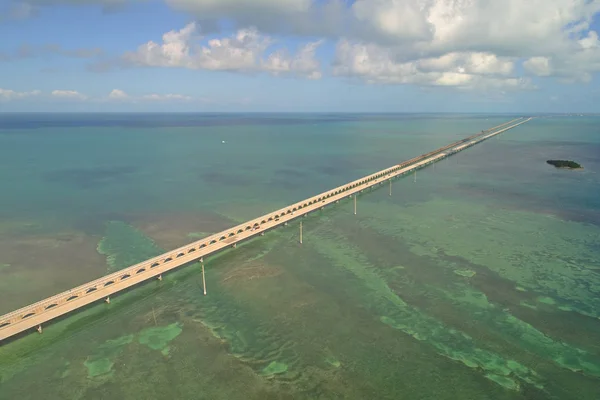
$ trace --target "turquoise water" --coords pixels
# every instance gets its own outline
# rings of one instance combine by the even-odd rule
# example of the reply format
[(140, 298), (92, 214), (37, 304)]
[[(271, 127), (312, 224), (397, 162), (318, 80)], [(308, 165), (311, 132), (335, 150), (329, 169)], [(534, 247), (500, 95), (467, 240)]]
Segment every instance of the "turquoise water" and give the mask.
[[(203, 296), (199, 265), (191, 265), (148, 284), (46, 326), (43, 335), (29, 335), (0, 347), (0, 399), (151, 398), (266, 399), (398, 398), (473, 399), (600, 399), (600, 137), (597, 118), (539, 118), (450, 158), (393, 184), (391, 197), (387, 186), (360, 195), (356, 217), (349, 201), (304, 219), (304, 244), (299, 246), (297, 221), (206, 261), (208, 296)], [(4, 115), (0, 120), (0, 314), (214, 232), (507, 121), (513, 116), (453, 115), (124, 115)], [(544, 162), (553, 158), (573, 159), (584, 166), (584, 171), (558, 170)]]

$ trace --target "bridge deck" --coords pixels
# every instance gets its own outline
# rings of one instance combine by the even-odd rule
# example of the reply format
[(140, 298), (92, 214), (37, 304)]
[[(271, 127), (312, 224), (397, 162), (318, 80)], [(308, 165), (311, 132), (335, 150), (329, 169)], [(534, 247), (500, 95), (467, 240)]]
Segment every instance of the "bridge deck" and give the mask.
[(412, 159), (296, 203), (260, 217), (137, 264), (4, 315), (0, 317), (0, 341), (37, 326), (96, 301), (107, 298), (111, 295), (139, 283), (159, 276), (175, 268), (200, 259), (258, 234), (345, 198), (370, 187), (428, 165), (489, 138), (527, 122), (532, 119), (518, 118)]

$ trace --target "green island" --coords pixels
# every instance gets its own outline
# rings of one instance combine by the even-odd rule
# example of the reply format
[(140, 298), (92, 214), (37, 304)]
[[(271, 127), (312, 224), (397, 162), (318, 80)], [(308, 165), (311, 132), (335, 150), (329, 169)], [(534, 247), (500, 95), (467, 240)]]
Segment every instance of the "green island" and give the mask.
[(547, 163), (556, 167), (556, 168), (575, 169), (583, 169), (583, 167), (579, 164), (573, 161), (569, 160), (547, 160)]

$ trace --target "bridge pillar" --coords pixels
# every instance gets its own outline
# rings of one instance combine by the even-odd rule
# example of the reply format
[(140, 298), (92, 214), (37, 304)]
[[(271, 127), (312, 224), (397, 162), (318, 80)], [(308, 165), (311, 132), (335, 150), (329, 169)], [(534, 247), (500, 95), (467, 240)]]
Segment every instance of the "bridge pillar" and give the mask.
[(202, 261), (201, 260), (202, 273), (203, 291), (203, 292), (206, 297), (207, 292), (206, 289), (205, 274), (204, 265)]

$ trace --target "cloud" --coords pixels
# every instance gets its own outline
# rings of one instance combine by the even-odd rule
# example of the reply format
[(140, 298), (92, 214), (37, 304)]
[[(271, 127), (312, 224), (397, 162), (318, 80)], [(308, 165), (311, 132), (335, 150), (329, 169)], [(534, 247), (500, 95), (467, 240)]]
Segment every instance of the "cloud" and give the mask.
[[(131, 102), (148, 101), (155, 102), (178, 101), (191, 101), (195, 99), (191, 96), (179, 94), (150, 94), (138, 96), (131, 96), (124, 91), (119, 89), (113, 89), (109, 94), (107, 99), (111, 101), (126, 101)], [(202, 98), (197, 100), (202, 101)]]
[(118, 89), (113, 89), (110, 93), (108, 97), (111, 99), (119, 100), (126, 99), (128, 98), (128, 94), (123, 91)]
[[(533, 87), (530, 79), (557, 78), (564, 82), (588, 82), (600, 69), (600, 45), (592, 24), (600, 9), (599, 0), (309, 0), (164, 0), (170, 8), (187, 13), (197, 21), (179, 30), (165, 33), (159, 42), (149, 41), (134, 51), (127, 52), (120, 59), (92, 64), (87, 68), (97, 72), (124, 66), (172, 67), (181, 68), (252, 73), (263, 72), (279, 76), (293, 76), (315, 79), (322, 76), (316, 50), (323, 40), (336, 43), (336, 55), (333, 67), (333, 74), (370, 83), (389, 84), (409, 84), (463, 88), (488, 88), (529, 89)], [(107, 9), (113, 9), (137, 0), (26, 0), (24, 11), (51, 4), (100, 5)], [(212, 29), (218, 30), (224, 20), (232, 23), (236, 30), (234, 35), (208, 39), (197, 31), (201, 25), (205, 34)], [(277, 38), (290, 35), (303, 43), (293, 55), (288, 49), (270, 50), (279, 44)], [(95, 56), (93, 51), (72, 50), (53, 47), (43, 50), (49, 53), (75, 57)], [(37, 53), (39, 49), (21, 48), (21, 57)]]
[(40, 8), (44, 7), (61, 5), (78, 6), (100, 6), (103, 12), (108, 13), (120, 10), (130, 3), (143, 2), (148, 0), (20, 0), (14, 0), (8, 8), (11, 12), (6, 19), (24, 19), (38, 15)]
[[(486, 51), (503, 56), (532, 57), (567, 46), (577, 34), (588, 30), (594, 15), (600, 11), (600, 2), (593, 0), (508, 0), (502, 1), (474, 0), (344, 0), (164, 0), (168, 5), (176, 10), (188, 13), (198, 21), (217, 24), (225, 18), (241, 27), (255, 26), (258, 31), (270, 34), (292, 34), (310, 37), (324, 37), (336, 40), (341, 38), (384, 45), (398, 45), (407, 43), (417, 46), (423, 56), (433, 56), (451, 52), (473, 51), (480, 52)], [(24, 0), (13, 4), (29, 9), (46, 5), (100, 5), (109, 9), (144, 0)]]
[(169, 67), (180, 67), (192, 69), (222, 70), (231, 71), (241, 70), (248, 71), (256, 68), (260, 56), (272, 42), (270, 38), (262, 36), (254, 29), (247, 29), (239, 30), (235, 35), (226, 38), (209, 40), (206, 46), (202, 46), (197, 42), (202, 38), (198, 35), (196, 24), (190, 23), (180, 30), (167, 32), (163, 35), (161, 44), (150, 41), (140, 47), (134, 52), (127, 52), (122, 59), (127, 63), (140, 66)]
[[(274, 33), (291, 33), (309, 36), (324, 36), (371, 42), (384, 45), (417, 42), (446, 51), (493, 51), (503, 49), (509, 52), (520, 52), (523, 48), (534, 49), (546, 44), (556, 45), (556, 40), (568, 39), (569, 31), (578, 31), (588, 27), (594, 14), (600, 10), (600, 5), (597, 1), (579, 0), (506, 0), (502, 2), (483, 0), (356, 0), (351, 3), (343, 0), (316, 1), (303, 0), (166, 0), (167, 4), (178, 10), (187, 12), (200, 20), (217, 20), (225, 18), (237, 22), (239, 26), (256, 26), (261, 32)], [(481, 49), (493, 45), (499, 49)]]
[(142, 45), (134, 52), (126, 52), (121, 59), (127, 65), (157, 67), (173, 67), (219, 71), (254, 72), (264, 71), (276, 75), (287, 74), (316, 79), (320, 77), (320, 64), (315, 58), (315, 52), (321, 41), (309, 43), (302, 47), (296, 55), (289, 55), (286, 49), (272, 53), (265, 59), (267, 49), (275, 42), (271, 37), (260, 34), (255, 28), (241, 29), (229, 37), (211, 39), (202, 44), (203, 37), (199, 35), (196, 23), (191, 23), (178, 31), (170, 31), (164, 34), (161, 43), (150, 41)]
[(588, 82), (592, 79), (592, 75), (600, 70), (600, 43), (598, 35), (595, 31), (590, 31), (587, 35), (573, 43), (572, 47), (567, 56), (560, 52), (545, 56), (532, 57), (528, 59), (523, 63), (523, 67), (531, 74), (541, 77), (547, 77), (551, 76), (558, 77), (567, 82)]
[(418, 59), (417, 63), (422, 70), (427, 71), (466, 73), (481, 75), (509, 75), (513, 73), (514, 69), (514, 62), (511, 58), (499, 57), (494, 54), (487, 52), (451, 52), (439, 57)]
[(77, 91), (71, 90), (55, 90), (51, 92), (52, 96), (64, 99), (77, 100), (86, 100), (87, 98), (88, 97), (82, 94)]
[(551, 74), (550, 59), (547, 57), (532, 57), (523, 63), (524, 68), (535, 75), (540, 76), (550, 76)]
[(357, 0), (352, 7), (352, 22), (363, 29), (356, 29), (355, 34), (369, 35), (369, 39), (377, 39), (387, 42), (401, 42), (419, 40), (430, 40), (433, 36), (434, 30), (432, 24), (428, 21), (427, 13), (423, 12), (424, 4), (411, 0), (371, 0), (367, 1), (361, 0)]
[[(516, 64), (522, 63), (528, 73), (540, 76), (552, 76), (575, 80), (589, 80), (592, 74), (600, 71), (600, 51), (597, 46), (597, 34), (589, 29), (594, 17), (600, 10), (600, 1), (578, 0), (508, 0), (502, 1), (472, 0), (357, 0), (350, 2), (339, 0), (323, 1), (297, 0), (165, 0), (172, 8), (189, 13), (200, 21), (232, 20), (239, 26), (254, 26), (261, 32), (269, 34), (291, 34), (309, 38), (320, 37), (368, 48), (377, 48), (389, 55), (390, 68), (410, 69), (414, 66), (421, 72), (431, 74), (406, 80), (437, 81), (436, 74), (446, 73), (439, 83), (482, 82), (487, 75), (487, 82), (501, 82), (515, 84), (507, 71), (513, 71)], [(281, 61), (275, 53), (262, 65), (274, 72), (286, 70), (289, 60)], [(446, 71), (426, 66), (433, 60), (440, 64), (450, 62), (450, 69)], [(466, 72), (457, 72), (454, 57), (462, 57), (465, 61), (461, 62)], [(379, 78), (367, 75), (382, 82), (391, 80), (389, 73)], [(504, 81), (488, 75), (505, 75)], [(346, 70), (353, 70), (357, 66), (345, 65)]]
[(347, 41), (342, 41), (337, 45), (335, 63), (333, 71), (335, 75), (358, 79), (374, 84), (412, 84), (426, 86), (440, 86), (467, 89), (529, 89), (533, 87), (529, 79), (511, 76), (515, 64), (509, 59), (500, 58), (490, 53), (450, 53), (440, 57), (418, 59), (413, 61), (401, 62), (396, 61), (390, 52), (384, 47), (372, 44), (368, 45), (354, 43)]
[(322, 41), (315, 41), (307, 44), (300, 48), (296, 56), (291, 56), (286, 49), (279, 50), (270, 54), (267, 59), (261, 62), (261, 69), (276, 75), (289, 73), (310, 79), (317, 79), (321, 78), (320, 65), (315, 56), (316, 49), (322, 44)]
[(364, 19), (359, 19), (353, 12), (354, 7), (349, 7), (350, 0), (329, 0), (325, 1), (307, 0), (255, 0), (251, 1), (241, 0), (165, 0), (167, 4), (176, 10), (188, 13), (204, 25), (217, 23), (222, 20), (232, 21), (238, 28), (254, 26), (261, 32), (268, 34), (278, 34), (328, 38), (336, 39), (342, 36), (365, 37), (370, 31), (364, 27), (365, 23)]
[(209, 99), (199, 98), (195, 98), (188, 95), (167, 93), (169, 94), (158, 94), (154, 93), (150, 94), (136, 96), (132, 96), (120, 89), (113, 89), (107, 96), (95, 97), (86, 95), (74, 90), (54, 90), (49, 93), (45, 94), (38, 90), (27, 92), (20, 92), (9, 89), (4, 89), (0, 88), (0, 101), (7, 101), (23, 99), (30, 97), (37, 96), (45, 100), (50, 100), (54, 98), (58, 98), (68, 100), (79, 100), (95, 101), (128, 102), (136, 103), (139, 102), (185, 102), (196, 101), (204, 103), (209, 103)]
[(166, 94), (162, 95), (158, 94), (148, 94), (150, 95), (145, 95), (141, 97), (142, 100), (155, 101), (167, 101), (171, 100), (180, 101), (189, 101), (193, 99), (191, 98), (193, 97), (179, 94)]
[(278, 33), (289, 30), (290, 23), (296, 25), (298, 20), (304, 22), (309, 15), (313, 14), (314, 8), (312, 0), (254, 0), (250, 1), (234, 0), (165, 0), (168, 5), (177, 10), (186, 12), (192, 15), (200, 21), (218, 21), (225, 18), (236, 23), (239, 27), (256, 26), (262, 31)]
[(42, 93), (38, 90), (26, 92), (18, 92), (10, 89), (6, 89), (0, 88), (0, 101), (6, 101), (17, 100), (26, 98), (34, 96), (38, 96)]

